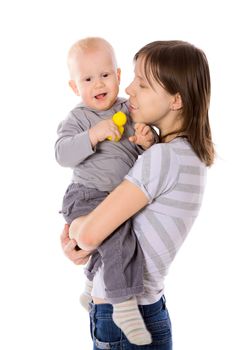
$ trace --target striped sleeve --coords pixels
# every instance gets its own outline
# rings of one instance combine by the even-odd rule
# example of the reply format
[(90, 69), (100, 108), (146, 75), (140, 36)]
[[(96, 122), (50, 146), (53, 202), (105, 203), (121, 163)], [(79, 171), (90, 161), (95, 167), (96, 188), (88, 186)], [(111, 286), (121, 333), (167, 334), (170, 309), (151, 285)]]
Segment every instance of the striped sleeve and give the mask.
[(128, 174), (125, 178), (139, 187), (146, 195), (150, 203), (162, 194), (168, 192), (173, 189), (177, 182), (178, 177), (179, 173), (179, 164), (177, 160), (176, 156), (170, 147), (166, 144), (155, 144), (142, 154), (136, 162)]

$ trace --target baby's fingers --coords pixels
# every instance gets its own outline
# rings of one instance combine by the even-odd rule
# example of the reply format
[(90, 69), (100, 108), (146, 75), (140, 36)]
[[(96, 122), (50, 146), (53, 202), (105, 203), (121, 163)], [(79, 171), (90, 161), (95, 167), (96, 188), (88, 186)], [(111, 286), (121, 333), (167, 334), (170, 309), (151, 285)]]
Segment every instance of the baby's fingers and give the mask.
[(142, 134), (140, 135), (144, 136), (150, 131), (150, 127), (147, 125), (143, 123), (136, 123), (135, 126), (135, 132), (138, 134)]

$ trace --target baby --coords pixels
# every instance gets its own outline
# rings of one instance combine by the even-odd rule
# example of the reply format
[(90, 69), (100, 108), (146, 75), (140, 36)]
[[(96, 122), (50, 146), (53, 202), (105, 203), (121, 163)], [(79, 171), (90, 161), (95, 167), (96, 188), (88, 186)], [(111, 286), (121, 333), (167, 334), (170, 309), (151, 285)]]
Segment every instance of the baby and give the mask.
[[(150, 127), (143, 124), (134, 125), (130, 117), (126, 99), (118, 97), (121, 71), (118, 67), (112, 46), (103, 38), (90, 37), (78, 41), (71, 48), (68, 54), (68, 66), (70, 74), (69, 84), (75, 94), (81, 97), (82, 102), (71, 111), (66, 119), (58, 125), (58, 137), (55, 147), (56, 158), (59, 164), (73, 169), (73, 179), (64, 196), (62, 210), (66, 221), (70, 225), (75, 218), (88, 214), (121, 182), (143, 150), (151, 146), (157, 139), (157, 135)], [(128, 220), (107, 239), (101, 245), (92, 255), (85, 272), (87, 276), (85, 290), (79, 299), (86, 310), (92, 300), (91, 294), (93, 277), (102, 264), (107, 301), (113, 304), (113, 320), (128, 338), (130, 342), (139, 345), (151, 343), (151, 335), (147, 330), (138, 308), (136, 295), (143, 292), (143, 253), (131, 226), (132, 221)], [(124, 132), (122, 136), (111, 118), (119, 110), (127, 115), (127, 122), (124, 127)], [(71, 229), (69, 238), (73, 238)], [(113, 142), (119, 138), (120, 142)], [(109, 137), (113, 140), (109, 142)]]

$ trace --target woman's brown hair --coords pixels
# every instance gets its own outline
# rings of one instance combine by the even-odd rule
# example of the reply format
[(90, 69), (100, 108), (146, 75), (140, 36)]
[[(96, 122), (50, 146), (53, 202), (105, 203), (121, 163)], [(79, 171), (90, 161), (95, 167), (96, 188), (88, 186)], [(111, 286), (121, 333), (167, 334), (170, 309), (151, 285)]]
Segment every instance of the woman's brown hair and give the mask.
[[(184, 120), (183, 125), (181, 130), (176, 130), (175, 133), (187, 138), (198, 157), (208, 166), (213, 164), (215, 153), (211, 135), (208, 113), (211, 88), (209, 67), (207, 59), (203, 51), (186, 42), (180, 41), (156, 41), (146, 45), (137, 52), (134, 58), (136, 61), (139, 56), (144, 58), (144, 63), (145, 75), (148, 81), (152, 85), (153, 79), (160, 83), (169, 93), (173, 95), (179, 93), (181, 97), (183, 105), (182, 109), (182, 113)], [(168, 135), (164, 135), (162, 140)]]

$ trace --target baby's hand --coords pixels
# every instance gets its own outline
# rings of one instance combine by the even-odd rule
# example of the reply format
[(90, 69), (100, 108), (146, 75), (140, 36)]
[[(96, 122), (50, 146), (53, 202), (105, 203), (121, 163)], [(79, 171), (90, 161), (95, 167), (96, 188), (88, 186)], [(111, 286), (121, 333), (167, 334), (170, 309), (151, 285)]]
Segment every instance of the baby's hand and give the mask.
[(135, 129), (135, 133), (133, 136), (129, 137), (129, 140), (134, 143), (140, 145), (143, 149), (147, 149), (155, 143), (158, 142), (159, 138), (155, 130), (152, 130), (152, 128), (150, 126), (143, 123), (136, 123), (134, 127)]
[(104, 141), (107, 137), (111, 137), (113, 141), (114, 140), (117, 138), (121, 138), (121, 135), (116, 124), (113, 122), (112, 118), (104, 120), (103, 120), (96, 124), (96, 125), (89, 129), (89, 135), (92, 146), (92, 147), (96, 146), (97, 143), (100, 142)]

